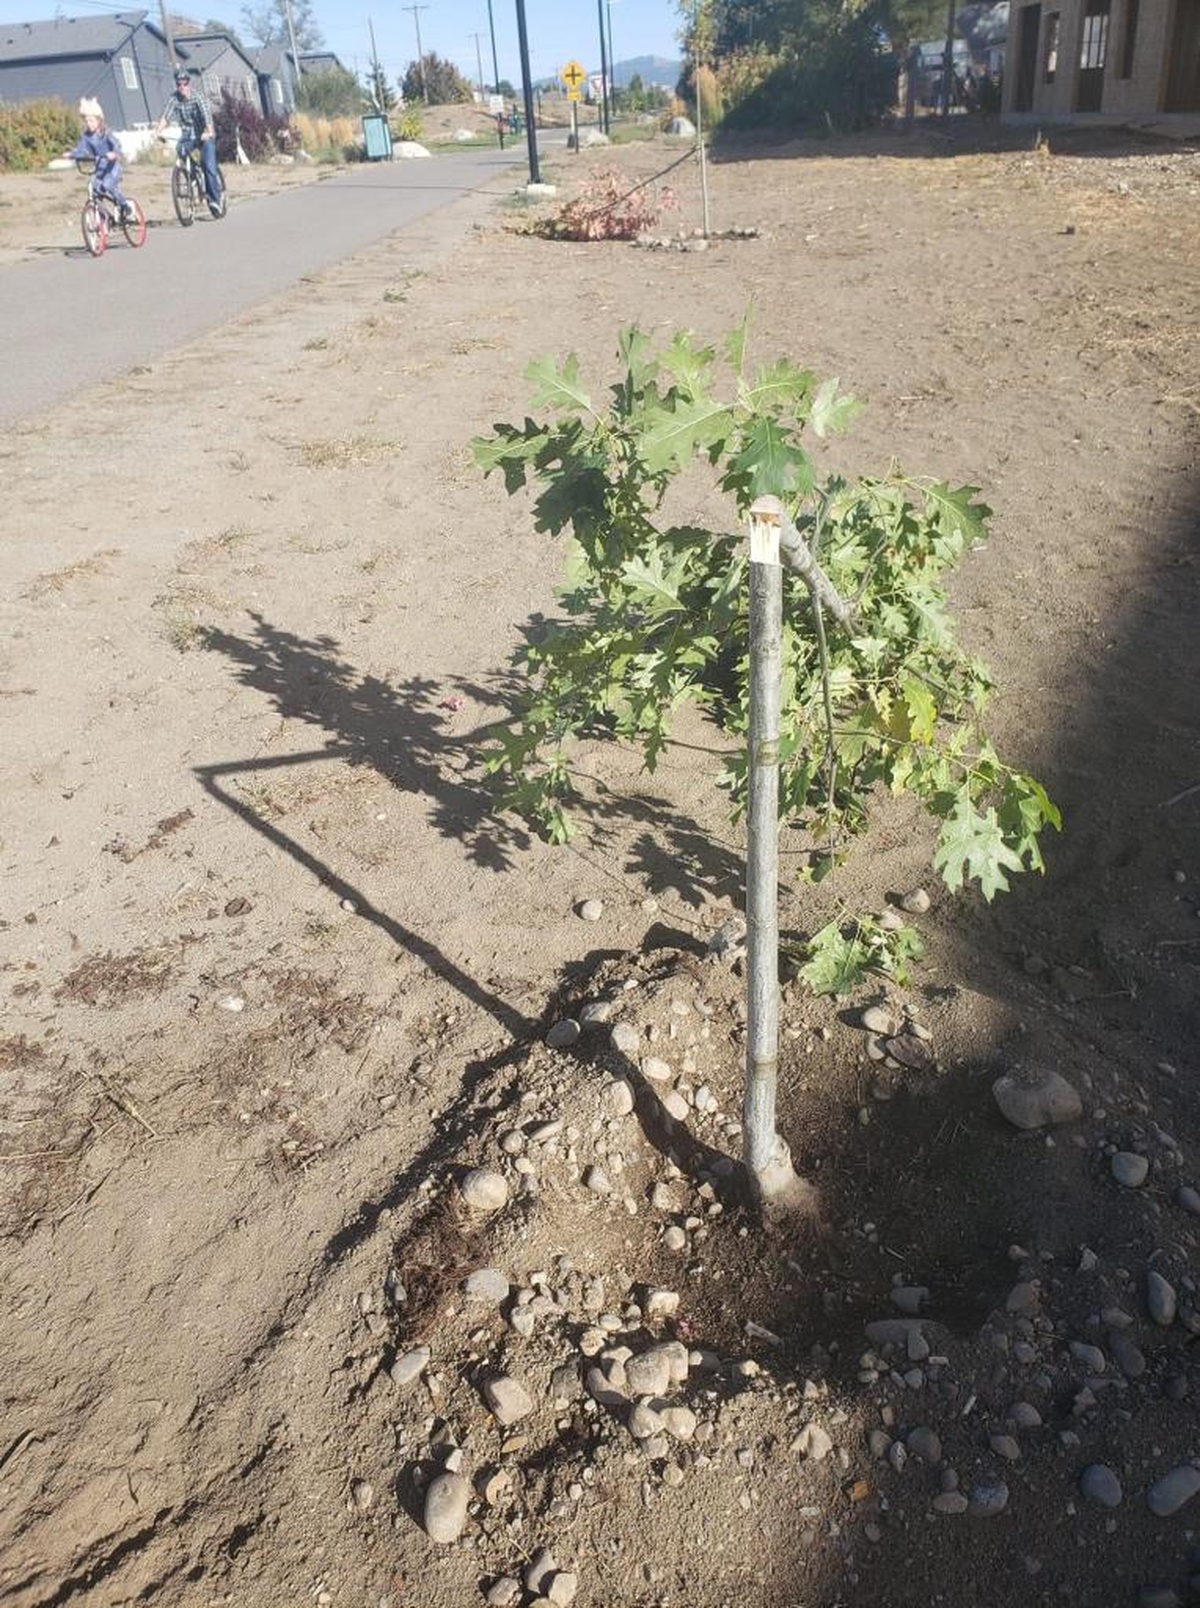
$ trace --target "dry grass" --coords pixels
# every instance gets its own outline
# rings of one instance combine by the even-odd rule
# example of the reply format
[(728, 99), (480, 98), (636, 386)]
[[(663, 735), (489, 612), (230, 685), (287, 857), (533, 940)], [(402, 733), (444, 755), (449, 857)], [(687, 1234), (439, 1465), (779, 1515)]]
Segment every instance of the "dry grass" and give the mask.
[(124, 550), (120, 548), (104, 548), (60, 570), (39, 575), (26, 589), (23, 595), (27, 600), (36, 600), (52, 593), (61, 593), (72, 581), (103, 573), (108, 566), (108, 560), (121, 556)]
[(402, 450), (402, 442), (386, 440), (377, 440), (361, 435), (329, 439), (311, 439), (300, 442), (296, 448), (300, 461), (305, 467), (315, 469), (343, 469), (373, 463)]

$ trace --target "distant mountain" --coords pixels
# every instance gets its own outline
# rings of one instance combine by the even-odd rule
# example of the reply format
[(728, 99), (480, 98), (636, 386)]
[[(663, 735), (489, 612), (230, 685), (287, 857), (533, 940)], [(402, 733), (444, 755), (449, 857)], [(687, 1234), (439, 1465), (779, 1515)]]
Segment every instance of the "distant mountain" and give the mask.
[(682, 70), (682, 61), (652, 55), (646, 55), (621, 61), (615, 64), (612, 75), (617, 87), (627, 87), (634, 76), (640, 76), (645, 84), (663, 84), (673, 89), (679, 78)]

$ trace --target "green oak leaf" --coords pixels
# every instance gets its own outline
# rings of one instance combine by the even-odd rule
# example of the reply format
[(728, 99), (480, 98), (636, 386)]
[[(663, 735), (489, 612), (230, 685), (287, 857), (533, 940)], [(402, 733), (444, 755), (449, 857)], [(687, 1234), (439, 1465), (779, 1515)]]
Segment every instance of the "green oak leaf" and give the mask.
[(773, 495), (785, 500), (809, 493), (813, 483), (812, 464), (807, 454), (792, 441), (790, 432), (771, 417), (760, 415), (750, 420), (741, 432), (742, 448), (731, 460), (723, 484), (729, 490), (739, 490), (751, 501), (763, 495)]
[(560, 367), (552, 356), (543, 356), (531, 362), (525, 371), (525, 379), (535, 387), (532, 399), (533, 407), (548, 407), (560, 412), (576, 413), (593, 411), (590, 399), (579, 383), (579, 360), (575, 353), (570, 353)]
[(810, 422), (817, 435), (822, 438), (831, 433), (843, 433), (861, 410), (861, 405), (852, 395), (838, 395), (839, 382), (835, 377), (822, 382), (812, 399)]
[(967, 877), (977, 878), (986, 901), (990, 902), (997, 891), (1007, 890), (1009, 885), (1004, 871), (1021, 871), (1023, 867), (1020, 857), (1006, 842), (993, 807), (981, 813), (975, 807), (966, 788), (957, 797), (954, 808), (940, 831), (933, 863), (952, 892), (959, 889)]

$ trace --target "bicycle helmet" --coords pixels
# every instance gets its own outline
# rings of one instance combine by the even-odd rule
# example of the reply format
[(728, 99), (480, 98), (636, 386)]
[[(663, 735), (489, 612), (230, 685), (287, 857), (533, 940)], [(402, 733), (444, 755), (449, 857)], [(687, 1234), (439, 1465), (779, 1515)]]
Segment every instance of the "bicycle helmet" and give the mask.
[(180, 66), (174, 70), (174, 81), (177, 85), (184, 82), (190, 82), (191, 76), (189, 70), (184, 67)]

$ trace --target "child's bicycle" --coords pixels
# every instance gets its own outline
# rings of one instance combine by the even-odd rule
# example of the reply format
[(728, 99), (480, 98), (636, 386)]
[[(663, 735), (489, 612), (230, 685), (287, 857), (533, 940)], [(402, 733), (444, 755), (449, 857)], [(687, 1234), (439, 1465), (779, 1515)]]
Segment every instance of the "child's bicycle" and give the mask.
[(79, 171), (89, 176), (87, 198), (81, 212), (81, 226), (84, 243), (91, 257), (99, 257), (107, 248), (110, 230), (117, 227), (121, 228), (129, 245), (136, 249), (145, 243), (147, 228), (146, 218), (139, 203), (128, 197), (124, 209), (103, 189), (93, 163), (84, 160), (77, 163)]
[(224, 218), (227, 210), (227, 192), (222, 171), (218, 163), (216, 168), (220, 198), (215, 203), (208, 200), (206, 183), (199, 148), (193, 145), (186, 155), (177, 154), (172, 174), (172, 199), (180, 226), (190, 227), (201, 209), (206, 208), (215, 221)]

